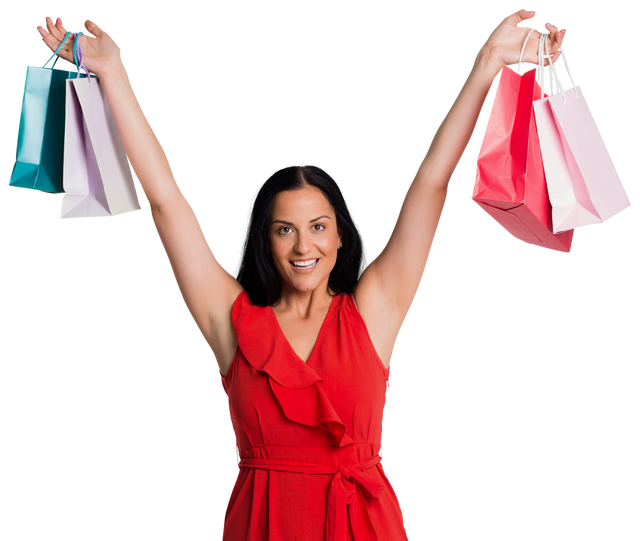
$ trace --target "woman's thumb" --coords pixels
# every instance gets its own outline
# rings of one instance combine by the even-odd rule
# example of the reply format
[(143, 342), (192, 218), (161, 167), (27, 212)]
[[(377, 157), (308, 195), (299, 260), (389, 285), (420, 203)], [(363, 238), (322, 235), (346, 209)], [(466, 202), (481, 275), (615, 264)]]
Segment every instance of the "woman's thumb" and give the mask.
[(538, 15), (538, 9), (527, 8), (523, 6), (514, 11), (517, 18), (524, 23), (529, 23), (535, 19)]
[(85, 23), (85, 25), (86, 29), (90, 32), (97, 38), (98, 38), (104, 33), (98, 26), (98, 25), (93, 22), (89, 20), (88, 19)]

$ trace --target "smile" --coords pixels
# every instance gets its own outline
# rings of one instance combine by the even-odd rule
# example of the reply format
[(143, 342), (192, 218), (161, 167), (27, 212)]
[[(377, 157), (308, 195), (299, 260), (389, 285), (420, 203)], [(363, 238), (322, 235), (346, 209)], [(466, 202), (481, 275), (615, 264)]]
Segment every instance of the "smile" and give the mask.
[(304, 270), (311, 269), (315, 267), (319, 261), (319, 257), (318, 259), (313, 259), (301, 261), (290, 261), (290, 263), (295, 269), (299, 269)]

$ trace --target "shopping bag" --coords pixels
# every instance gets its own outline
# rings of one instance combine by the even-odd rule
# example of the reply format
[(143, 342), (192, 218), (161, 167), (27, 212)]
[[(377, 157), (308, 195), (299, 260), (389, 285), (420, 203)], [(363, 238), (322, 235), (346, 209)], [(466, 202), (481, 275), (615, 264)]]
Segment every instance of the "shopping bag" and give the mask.
[[(65, 81), (77, 74), (73, 72), (53, 69), (58, 59), (56, 55), (65, 42), (70, 33), (67, 33), (63, 41), (50, 59), (41, 67), (28, 66), (27, 70), (18, 137), (16, 158), (9, 185), (52, 193), (63, 192), (62, 177), (62, 165), (65, 111)], [(55, 57), (56, 59), (50, 69), (45, 66)]]
[[(570, 252), (573, 230), (555, 235), (552, 230), (551, 210), (532, 108), (534, 100), (541, 98), (541, 88), (535, 80), (535, 69), (520, 76), (520, 61), (517, 73), (505, 66), (502, 71), (495, 99), (477, 163), (477, 172), (472, 199), (514, 236), (528, 243), (564, 252)], [(524, 44), (520, 59), (524, 51)]]
[[(115, 215), (140, 209), (130, 168), (124, 148), (106, 96), (98, 78), (74, 78), (66, 81), (66, 111), (64, 145), (63, 182), (65, 194), (62, 203), (61, 218), (103, 216)], [(77, 58), (81, 68), (83, 67), (80, 47), (78, 46)]]
[[(550, 65), (551, 82), (555, 81), (560, 91), (534, 102), (534, 111), (551, 205), (553, 229), (555, 233), (604, 221), (629, 206), (630, 202), (615, 169), (580, 87), (576, 86), (570, 73), (565, 54), (561, 47), (562, 57), (573, 86), (573, 90), (563, 90), (554, 64)], [(546, 35), (539, 46), (546, 46)]]

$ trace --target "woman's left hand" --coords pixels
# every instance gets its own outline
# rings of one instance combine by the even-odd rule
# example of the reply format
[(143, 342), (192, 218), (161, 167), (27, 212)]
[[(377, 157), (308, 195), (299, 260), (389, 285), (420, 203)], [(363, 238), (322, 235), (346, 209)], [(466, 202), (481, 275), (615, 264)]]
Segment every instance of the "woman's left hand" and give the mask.
[[(523, 9), (505, 18), (489, 37), (485, 45), (491, 60), (501, 67), (518, 63), (524, 41), (531, 28), (516, 26), (521, 22), (534, 16), (535, 12)], [(550, 34), (548, 41), (549, 52), (553, 63), (559, 58), (560, 53), (559, 48), (562, 44), (566, 30), (565, 29), (558, 31), (557, 27), (547, 23), (546, 28)], [(542, 34), (534, 30), (527, 42), (522, 61), (534, 64), (538, 64), (538, 56), (539, 40)], [(545, 59), (545, 67), (550, 63)]]

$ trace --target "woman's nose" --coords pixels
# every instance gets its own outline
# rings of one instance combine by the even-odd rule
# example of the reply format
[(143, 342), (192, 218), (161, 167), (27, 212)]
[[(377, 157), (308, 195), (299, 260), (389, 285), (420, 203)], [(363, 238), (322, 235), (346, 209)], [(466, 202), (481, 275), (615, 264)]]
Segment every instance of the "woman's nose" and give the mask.
[(303, 235), (298, 235), (298, 239), (296, 243), (296, 248), (298, 252), (303, 253), (303, 254), (307, 252), (311, 244), (311, 240), (307, 235), (301, 234)]

